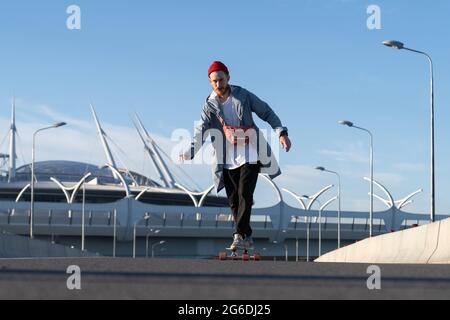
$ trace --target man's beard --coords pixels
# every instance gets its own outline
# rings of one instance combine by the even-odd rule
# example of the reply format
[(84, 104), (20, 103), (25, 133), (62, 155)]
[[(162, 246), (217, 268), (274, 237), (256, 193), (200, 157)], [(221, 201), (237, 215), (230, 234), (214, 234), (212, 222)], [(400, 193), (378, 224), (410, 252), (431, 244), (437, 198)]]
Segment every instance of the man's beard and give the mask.
[(224, 88), (218, 88), (214, 91), (216, 91), (216, 94), (220, 95), (218, 96), (223, 96), (227, 94), (229, 89), (228, 87)]

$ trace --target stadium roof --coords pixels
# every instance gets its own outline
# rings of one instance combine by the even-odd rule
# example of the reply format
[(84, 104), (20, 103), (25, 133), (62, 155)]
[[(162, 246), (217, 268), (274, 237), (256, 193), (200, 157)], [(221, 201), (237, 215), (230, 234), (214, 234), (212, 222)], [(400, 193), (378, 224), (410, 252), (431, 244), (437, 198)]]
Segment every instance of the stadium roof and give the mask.
[[(92, 174), (87, 181), (97, 179), (99, 184), (120, 184), (120, 180), (116, 179), (109, 168), (105, 167), (101, 167), (87, 163), (68, 161), (44, 161), (35, 163), (35, 176), (38, 181), (50, 181), (51, 177), (55, 178), (62, 182), (78, 182), (88, 173)], [(135, 181), (140, 185), (147, 186), (155, 186), (160, 187), (160, 185), (149, 178), (134, 172), (128, 172), (124, 170), (119, 170), (123, 175), (125, 179), (129, 184)], [(17, 169), (14, 181), (30, 181), (31, 169), (31, 164), (27, 164)]]

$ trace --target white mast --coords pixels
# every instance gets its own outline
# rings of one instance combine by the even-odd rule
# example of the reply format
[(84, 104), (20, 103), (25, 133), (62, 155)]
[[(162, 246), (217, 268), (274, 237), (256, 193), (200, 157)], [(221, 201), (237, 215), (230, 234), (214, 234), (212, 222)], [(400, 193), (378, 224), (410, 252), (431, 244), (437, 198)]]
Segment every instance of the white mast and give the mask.
[(138, 115), (134, 114), (139, 125), (147, 140), (144, 143), (148, 149), (150, 155), (153, 160), (152, 153), (153, 153), (156, 159), (155, 166), (157, 166), (162, 172), (164, 176), (163, 180), (168, 186), (172, 188), (176, 188), (176, 182), (173, 176), (169, 170), (166, 164), (163, 160), (158, 150), (157, 149), (156, 144), (147, 131), (143, 125)]
[(9, 165), (8, 172), (9, 170), (8, 178), (8, 182), (12, 182), (10, 181), (15, 178), (16, 174), (16, 141), (15, 137), (16, 133), (15, 118), (15, 97), (13, 97), (12, 106), (11, 126), (10, 131), (10, 140), (9, 161)]
[[(90, 105), (98, 131), (99, 136), (103, 146), (105, 154), (107, 158), (108, 164), (109, 164), (116, 169), (118, 169), (115, 161), (113, 157), (110, 149), (108, 144), (106, 140), (106, 134), (103, 130), (101, 126), (97, 116), (94, 108), (92, 104)], [(114, 178), (118, 179), (119, 178), (114, 171), (112, 171)]]
[(145, 149), (149, 155), (154, 168), (156, 170), (159, 175), (160, 180), (164, 183), (165, 187), (170, 187), (170, 185), (166, 179), (162, 171), (159, 167), (155, 158), (155, 154), (154, 153), (150, 148), (142, 135), (135, 121), (133, 119), (133, 123), (143, 143), (144, 143)]

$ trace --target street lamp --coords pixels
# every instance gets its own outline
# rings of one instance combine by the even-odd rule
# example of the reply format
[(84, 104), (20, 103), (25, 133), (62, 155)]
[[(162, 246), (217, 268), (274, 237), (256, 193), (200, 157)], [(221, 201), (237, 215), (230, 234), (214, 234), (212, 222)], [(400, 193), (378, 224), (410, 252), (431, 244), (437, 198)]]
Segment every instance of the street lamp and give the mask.
[(162, 240), (163, 241), (160, 241), (156, 243), (155, 242), (152, 246), (152, 258), (154, 258), (154, 249), (156, 246), (164, 244), (166, 241)]
[(162, 230), (156, 230), (150, 229), (148, 233), (147, 232), (146, 241), (146, 258), (148, 258), (149, 246), (149, 241), (150, 233), (157, 234)]
[(324, 167), (316, 167), (316, 171), (317, 170), (334, 174), (335, 175), (338, 177), (338, 197), (337, 195), (338, 201), (338, 248), (342, 247), (341, 246), (341, 180), (340, 176), (337, 172), (325, 169)]
[(288, 245), (285, 243), (284, 247), (285, 245), (285, 261), (288, 262), (289, 260), (288, 249)]
[(431, 58), (427, 53), (405, 47), (403, 43), (399, 41), (390, 40), (382, 42), (384, 45), (392, 48), (405, 50), (421, 54), (426, 56), (429, 61), (430, 69), (430, 127), (431, 135), (430, 139), (431, 149), (430, 154), (431, 162), (430, 166), (431, 174), (430, 172), (431, 178), (431, 199), (430, 218), (431, 222), (435, 222), (435, 157), (434, 152), (435, 148), (434, 135), (435, 137), (434, 128), (434, 83), (433, 66), (433, 62)]
[[(319, 256), (321, 256), (322, 250), (322, 221), (321, 223), (322, 217), (322, 213), (324, 209), (339, 197), (333, 197), (332, 199), (328, 200), (325, 204), (320, 207), (319, 212)], [(339, 231), (340, 229), (340, 222), (339, 220), (338, 225)]]
[(82, 242), (81, 249), (84, 253), (85, 249), (85, 185), (83, 181), (83, 185), (82, 206)]
[[(303, 209), (304, 210), (309, 212), (310, 211), (313, 204), (317, 201), (320, 207), (320, 203), (317, 199), (324, 193), (334, 186), (335, 185), (329, 185), (318, 192), (312, 196), (305, 195), (301, 196), (287, 189), (281, 189), (285, 192), (289, 194), (295, 198), (300, 204)], [(298, 242), (298, 237), (296, 237), (296, 260), (298, 263), (298, 251), (299, 247)], [(309, 227), (307, 227), (307, 235), (308, 239), (307, 244), (307, 252), (309, 249)], [(307, 199), (311, 201), (306, 206), (302, 199)], [(295, 220), (297, 224), (299, 217), (300, 216), (293, 216), (297, 220)]]
[[(139, 220), (134, 223), (133, 232), (133, 258), (136, 258), (137, 233), (137, 224), (141, 222), (142, 220)], [(145, 214), (143, 218), (143, 219), (147, 223), (150, 218), (151, 217), (147, 214)], [(148, 254), (148, 243), (146, 249), (147, 247), (146, 253), (147, 251), (146, 257)], [(146, 240), (148, 242), (148, 238)], [(148, 235), (146, 236), (148, 237)]]
[(136, 221), (134, 224), (133, 231), (133, 259), (137, 258), (136, 257), (136, 235), (137, 223), (140, 221)]
[(64, 122), (60, 122), (50, 126), (39, 129), (38, 130), (34, 132), (32, 142), (32, 154), (31, 175), (31, 198), (30, 219), (30, 239), (34, 238), (33, 228), (34, 222), (34, 178), (35, 148), (35, 141), (37, 133), (49, 129), (61, 127), (66, 125), (66, 123)]
[[(309, 262), (310, 258), (310, 234), (311, 222), (309, 221), (307, 221), (307, 242), (306, 247), (307, 245), (307, 250), (306, 261)], [(307, 199), (311, 199), (314, 197), (307, 195), (302, 195), (301, 198)], [(321, 203), (318, 199), (314, 200), (319, 204), (319, 207), (321, 207)], [(321, 211), (319, 211), (319, 219), (321, 219)], [(321, 232), (319, 229), (319, 236), (321, 236)], [(313, 201), (309, 204), (312, 205)], [(319, 243), (321, 240), (320, 238)]]
[(369, 233), (371, 238), (373, 235), (373, 178), (373, 137), (372, 133), (368, 130), (364, 128), (356, 126), (351, 122), (349, 121), (339, 121), (338, 123), (349, 127), (358, 129), (364, 131), (368, 133), (370, 137), (370, 180), (371, 178), (370, 185), (370, 210), (369, 219), (370, 229)]
[(117, 209), (114, 209), (113, 214), (113, 257), (116, 258), (116, 249), (117, 245), (116, 241), (117, 237)]

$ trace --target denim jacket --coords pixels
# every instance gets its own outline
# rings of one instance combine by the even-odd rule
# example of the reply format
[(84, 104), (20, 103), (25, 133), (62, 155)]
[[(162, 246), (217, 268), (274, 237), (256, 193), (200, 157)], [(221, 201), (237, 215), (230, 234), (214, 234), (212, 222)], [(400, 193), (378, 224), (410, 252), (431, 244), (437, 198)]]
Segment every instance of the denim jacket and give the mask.
[[(262, 174), (267, 174), (273, 179), (281, 174), (276, 158), (272, 153), (271, 149), (264, 136), (254, 122), (253, 117), (253, 113), (263, 120), (270, 124), (279, 137), (283, 131), (287, 133), (287, 128), (283, 127), (279, 118), (266, 102), (261, 100), (255, 95), (247, 90), (238, 86), (230, 85), (233, 106), (241, 122), (241, 126), (253, 126), (257, 134), (257, 148), (258, 156), (262, 166), (261, 171)], [(192, 160), (201, 148), (208, 137), (210, 135), (214, 151), (213, 177), (217, 193), (224, 188), (223, 177), (223, 172), (225, 160), (225, 153), (226, 147), (224, 133), (220, 122), (218, 116), (224, 117), (218, 100), (214, 95), (210, 95), (206, 100), (201, 115), (201, 119), (196, 127), (194, 137), (191, 146), (191, 158)]]

